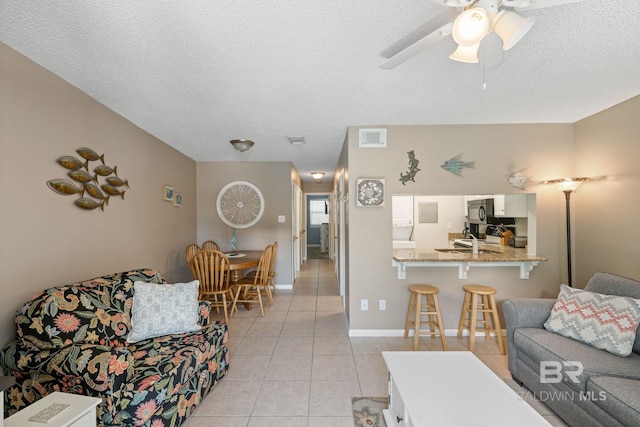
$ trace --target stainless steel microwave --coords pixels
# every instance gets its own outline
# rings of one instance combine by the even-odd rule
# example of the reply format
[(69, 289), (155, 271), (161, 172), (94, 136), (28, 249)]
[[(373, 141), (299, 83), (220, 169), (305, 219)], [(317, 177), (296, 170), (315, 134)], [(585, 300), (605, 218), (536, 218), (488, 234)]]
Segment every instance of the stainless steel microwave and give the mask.
[(477, 200), (471, 200), (467, 202), (468, 212), (468, 217), (469, 223), (474, 224), (486, 224), (489, 217), (494, 215), (494, 199), (479, 199)]

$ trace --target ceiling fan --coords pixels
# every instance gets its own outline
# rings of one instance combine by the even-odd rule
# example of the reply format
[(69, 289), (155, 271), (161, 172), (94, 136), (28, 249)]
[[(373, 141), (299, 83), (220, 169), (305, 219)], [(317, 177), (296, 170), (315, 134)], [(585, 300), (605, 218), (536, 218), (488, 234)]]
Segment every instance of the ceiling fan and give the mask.
[(522, 17), (513, 10), (525, 11), (584, 1), (585, 0), (431, 0), (439, 5), (456, 8), (461, 11), (453, 22), (447, 23), (388, 59), (380, 68), (387, 69), (392, 69), (451, 35), (459, 47), (448, 57), (456, 61), (468, 63), (482, 63), (484, 69), (491, 69), (503, 62), (503, 52), (510, 49), (522, 39), (535, 23), (535, 17)]

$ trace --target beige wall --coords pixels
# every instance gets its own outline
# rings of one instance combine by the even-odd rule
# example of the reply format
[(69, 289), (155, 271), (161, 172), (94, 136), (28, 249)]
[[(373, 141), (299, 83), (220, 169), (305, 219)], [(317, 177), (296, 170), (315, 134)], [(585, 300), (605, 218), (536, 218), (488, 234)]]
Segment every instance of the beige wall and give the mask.
[[(533, 270), (528, 280), (519, 279), (519, 268), (470, 268), (467, 281), (459, 279), (457, 268), (408, 268), (406, 280), (398, 280), (396, 269), (391, 266), (392, 251), (391, 202), (380, 208), (355, 207), (354, 189), (357, 178), (386, 178), (386, 194), (422, 194), (426, 195), (518, 193), (507, 181), (510, 172), (526, 167), (525, 173), (534, 179), (547, 179), (572, 175), (573, 153), (573, 126), (569, 124), (542, 124), (534, 125), (388, 126), (387, 148), (358, 148), (358, 128), (349, 128), (349, 172), (351, 177), (349, 187), (349, 252), (350, 326), (353, 334), (369, 333), (373, 330), (396, 331), (403, 329), (409, 296), (407, 288), (410, 283), (429, 283), (440, 287), (440, 300), (446, 329), (455, 329), (459, 318), (463, 285), (473, 283), (488, 284), (498, 289), (498, 301), (514, 297), (554, 297), (565, 274), (563, 240), (558, 238), (564, 231), (564, 196), (553, 187), (538, 185), (527, 188), (537, 196), (537, 254), (549, 258)], [(464, 153), (463, 160), (476, 162), (476, 169), (465, 169), (461, 178), (440, 168), (445, 161), (460, 153)], [(412, 149), (420, 163), (416, 181), (403, 185), (399, 180), (400, 173), (408, 170), (408, 155)], [(360, 311), (360, 299), (369, 299), (369, 311)], [(378, 311), (378, 299), (386, 299), (387, 311)]]
[(575, 123), (576, 176), (607, 176), (607, 179), (582, 184), (572, 197), (575, 220), (575, 243), (576, 285), (582, 287), (595, 271), (605, 271), (640, 279), (640, 221), (640, 179), (638, 163), (640, 156), (640, 96)]
[[(262, 249), (268, 244), (278, 241), (278, 251), (276, 261), (276, 284), (281, 285), (292, 285), (292, 181), (297, 182), (297, 173), (289, 162), (197, 162), (197, 239), (199, 244), (206, 240), (215, 240), (223, 250), (230, 250), (230, 241), (234, 230), (222, 222), (217, 214), (216, 201), (219, 191), (230, 181), (249, 181), (260, 189), (265, 200), (265, 209), (261, 220), (251, 228), (237, 230), (238, 249)], [(281, 215), (285, 216), (285, 223), (279, 223), (277, 218)]]
[(305, 193), (330, 193), (333, 187), (331, 182), (319, 182), (321, 183), (313, 182), (304, 182), (302, 188)]
[[(0, 180), (2, 191), (0, 205), (0, 345), (4, 345), (15, 333), (13, 318), (20, 305), (42, 289), (138, 267), (159, 268), (170, 281), (189, 279), (189, 274), (184, 261), (184, 247), (196, 237), (195, 162), (156, 139), (57, 77), (0, 43)], [(66, 177), (66, 170), (55, 162), (62, 155), (76, 155), (75, 150), (86, 145), (104, 155), (107, 166), (118, 166), (118, 176), (128, 179), (131, 188), (126, 190), (125, 200), (112, 199), (102, 212), (82, 210), (73, 204), (74, 196), (60, 196), (46, 186), (46, 180)], [(179, 208), (161, 199), (164, 184), (171, 184), (183, 194), (183, 206)]]

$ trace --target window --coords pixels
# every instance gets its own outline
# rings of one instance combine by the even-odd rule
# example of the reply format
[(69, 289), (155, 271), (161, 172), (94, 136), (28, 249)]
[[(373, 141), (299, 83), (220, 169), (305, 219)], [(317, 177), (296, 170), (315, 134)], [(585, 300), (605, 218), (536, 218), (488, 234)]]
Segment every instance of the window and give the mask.
[(309, 221), (311, 227), (319, 227), (323, 223), (329, 223), (328, 204), (328, 200), (309, 200)]

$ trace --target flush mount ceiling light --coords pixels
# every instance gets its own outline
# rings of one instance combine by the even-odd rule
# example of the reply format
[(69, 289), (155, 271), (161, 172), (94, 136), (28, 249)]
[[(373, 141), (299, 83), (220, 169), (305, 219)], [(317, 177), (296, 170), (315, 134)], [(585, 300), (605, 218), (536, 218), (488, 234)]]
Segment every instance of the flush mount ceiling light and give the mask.
[(320, 182), (323, 177), (325, 173), (326, 172), (310, 172), (311, 176), (317, 181), (315, 182)]
[[(386, 69), (392, 69), (421, 52), (433, 46), (450, 35), (458, 45), (456, 51), (448, 57), (458, 62), (473, 63), (481, 63), (485, 70), (492, 68), (483, 64), (486, 62), (494, 66), (502, 63), (503, 52), (512, 48), (526, 35), (535, 23), (535, 17), (523, 17), (514, 11), (529, 11), (537, 9), (584, 1), (585, 0), (431, 0), (442, 6), (453, 7), (463, 11), (453, 21), (442, 26), (393, 56), (379, 67)], [(487, 43), (487, 35), (493, 33), (498, 34), (501, 43)], [(478, 56), (479, 47), (484, 55)]]
[(231, 145), (237, 150), (241, 152), (244, 152), (250, 149), (254, 144), (254, 142), (250, 140), (244, 139), (235, 139), (230, 141)]

